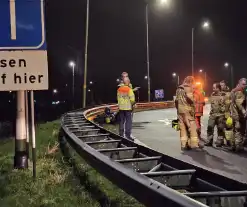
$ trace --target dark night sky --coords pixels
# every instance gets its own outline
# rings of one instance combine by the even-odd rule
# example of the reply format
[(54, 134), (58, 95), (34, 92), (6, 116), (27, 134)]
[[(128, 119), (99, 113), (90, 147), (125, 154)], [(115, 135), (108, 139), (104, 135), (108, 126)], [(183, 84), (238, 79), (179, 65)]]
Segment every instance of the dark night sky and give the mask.
[[(175, 84), (172, 80), (171, 72), (178, 72), (182, 78), (191, 73), (191, 29), (195, 26), (195, 71), (202, 67), (206, 70), (211, 81), (217, 81), (227, 77), (227, 72), (223, 65), (225, 61), (231, 62), (234, 67), (236, 80), (242, 77), (247, 77), (247, 8), (247, 0), (232, 1), (228, 0), (169, 0), (173, 3), (170, 8), (155, 8), (155, 1), (151, 1), (149, 17), (150, 31), (150, 67), (152, 90), (164, 87), (166, 99), (170, 99), (175, 89)], [(142, 87), (141, 94), (141, 99), (147, 99), (146, 90), (146, 82), (143, 78), (146, 74), (146, 47), (145, 4), (144, 0), (90, 0), (90, 7), (89, 45), (88, 58), (88, 79), (95, 82), (92, 88), (96, 102), (114, 102), (116, 95), (116, 80), (123, 70), (129, 72), (133, 86), (138, 85)], [(49, 0), (46, 7), (47, 12), (46, 19), (49, 63), (50, 81), (50, 89), (57, 88), (61, 93), (62, 98), (66, 99), (72, 81), (72, 72), (68, 65), (69, 60), (79, 61), (79, 66), (76, 71), (76, 85), (77, 103), (80, 107), (82, 93), (85, 32), (85, 22), (86, 0)], [(200, 23), (205, 18), (209, 19), (212, 24), (212, 28), (209, 32), (201, 30)], [(37, 94), (41, 99), (49, 93), (51, 97), (51, 92), (43, 92)], [(66, 85), (68, 83), (67, 93), (65, 93)]]
[[(205, 68), (212, 80), (218, 80), (226, 78), (223, 65), (226, 60), (234, 65), (236, 79), (247, 75), (246, 65), (247, 61), (247, 25), (243, 22), (247, 22), (246, 1), (242, 0), (236, 1), (216, 0), (171, 0), (172, 4), (170, 8), (156, 8), (154, 4), (150, 6), (149, 20), (150, 26), (150, 49), (151, 63), (150, 67), (151, 73), (152, 89), (164, 88), (168, 99), (171, 95), (175, 85), (171, 80), (171, 72), (178, 72), (182, 78), (190, 73), (191, 69), (191, 28), (195, 26), (195, 69)], [(97, 97), (103, 101), (114, 101), (115, 95), (115, 80), (122, 71), (128, 71), (134, 85), (140, 85), (145, 91), (146, 83), (143, 78), (146, 74), (146, 51), (145, 4), (143, 0), (91, 0), (90, 9), (90, 17), (88, 67), (89, 79), (95, 81), (94, 90)], [(66, 63), (71, 59), (76, 59), (74, 52), (69, 49), (67, 44), (79, 51), (80, 63), (83, 63), (86, 0), (74, 0), (74, 5), (69, 1), (62, 1), (54, 0), (48, 3), (47, 19), (50, 68), (51, 74), (50, 78), (51, 88), (58, 87), (70, 81), (71, 73)], [(78, 95), (81, 94), (83, 64), (80, 64), (77, 73), (77, 81), (76, 86)], [(200, 24), (205, 17), (212, 22), (212, 29), (208, 31), (201, 31)], [(142, 98), (146, 98), (145, 93)]]

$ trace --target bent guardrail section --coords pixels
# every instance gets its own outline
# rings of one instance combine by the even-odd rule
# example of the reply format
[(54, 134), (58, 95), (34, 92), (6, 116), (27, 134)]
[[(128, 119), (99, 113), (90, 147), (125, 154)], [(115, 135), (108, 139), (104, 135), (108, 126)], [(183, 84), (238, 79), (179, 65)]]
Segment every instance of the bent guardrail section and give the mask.
[[(83, 157), (89, 164), (106, 177), (125, 191), (147, 206), (156, 207), (164, 206), (181, 207), (200, 207), (206, 206), (219, 207), (246, 207), (247, 185), (230, 179), (176, 159), (139, 145), (106, 130), (89, 120), (103, 112), (106, 105), (84, 110), (80, 110), (67, 113), (62, 118), (62, 128), (66, 139), (79, 155)], [(174, 107), (173, 102), (168, 102), (164, 103), (142, 103), (137, 107), (142, 110), (149, 109)], [(117, 110), (117, 105), (112, 104), (108, 106), (113, 110)]]

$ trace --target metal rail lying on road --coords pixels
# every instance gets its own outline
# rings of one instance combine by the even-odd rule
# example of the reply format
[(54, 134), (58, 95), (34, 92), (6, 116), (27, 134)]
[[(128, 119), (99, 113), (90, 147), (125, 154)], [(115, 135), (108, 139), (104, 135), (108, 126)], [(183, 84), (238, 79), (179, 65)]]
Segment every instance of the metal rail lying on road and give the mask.
[[(115, 134), (110, 132), (87, 119), (90, 117), (100, 114), (106, 106), (82, 111), (76, 111), (65, 114), (62, 118), (62, 129), (67, 140), (70, 144), (77, 152), (81, 156), (94, 168), (114, 183), (145, 205), (153, 207), (167, 206), (178, 207), (201, 207), (205, 206), (220, 207), (247, 207), (247, 184), (230, 179), (177, 159), (173, 158), (132, 142)], [(111, 105), (111, 108), (116, 109), (116, 105)], [(172, 107), (168, 105), (165, 107)]]

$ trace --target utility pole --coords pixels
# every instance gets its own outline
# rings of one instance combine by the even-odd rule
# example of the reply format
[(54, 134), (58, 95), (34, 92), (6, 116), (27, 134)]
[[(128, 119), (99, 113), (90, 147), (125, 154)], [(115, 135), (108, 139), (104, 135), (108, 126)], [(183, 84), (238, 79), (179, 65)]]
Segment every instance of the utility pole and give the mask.
[(84, 76), (83, 93), (83, 108), (87, 107), (86, 106), (87, 87), (87, 72), (88, 56), (88, 38), (89, 22), (89, 0), (87, 0), (87, 4), (86, 19), (86, 27), (85, 42), (85, 46), (84, 63)]
[(15, 147), (14, 166), (14, 168), (19, 169), (23, 169), (28, 168), (28, 159), (26, 145), (26, 129), (25, 110), (25, 91), (17, 91), (17, 108), (16, 127)]

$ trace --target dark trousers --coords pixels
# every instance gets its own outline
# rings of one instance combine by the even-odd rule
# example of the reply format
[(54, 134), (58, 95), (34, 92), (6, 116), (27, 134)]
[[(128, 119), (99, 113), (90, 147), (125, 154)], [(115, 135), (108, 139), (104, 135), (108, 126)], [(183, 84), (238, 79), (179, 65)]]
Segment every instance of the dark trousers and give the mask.
[(120, 121), (119, 128), (119, 132), (120, 136), (124, 136), (124, 132), (126, 136), (126, 138), (130, 139), (131, 137), (132, 121), (132, 111), (130, 110), (126, 111), (124, 110), (120, 110), (119, 113)]

